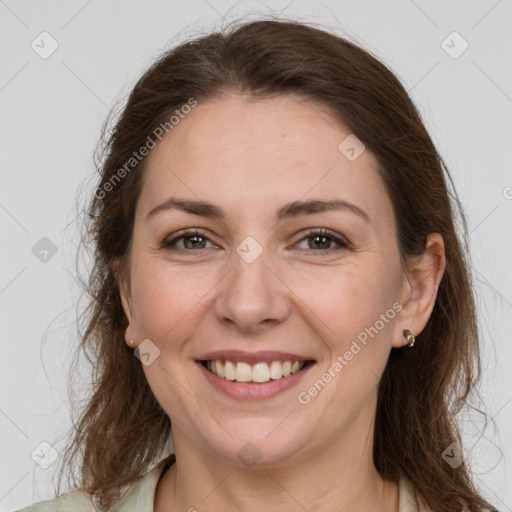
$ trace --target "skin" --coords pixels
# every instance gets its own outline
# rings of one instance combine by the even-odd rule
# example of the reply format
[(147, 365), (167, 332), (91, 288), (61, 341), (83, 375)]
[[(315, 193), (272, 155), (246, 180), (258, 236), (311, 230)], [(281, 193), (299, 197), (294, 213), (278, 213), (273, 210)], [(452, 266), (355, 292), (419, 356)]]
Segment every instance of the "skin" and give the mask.
[[(398, 511), (398, 484), (382, 479), (373, 465), (372, 450), (378, 384), (392, 347), (406, 346), (403, 328), (419, 335), (429, 318), (445, 266), (443, 238), (437, 233), (430, 234), (425, 254), (401, 265), (392, 205), (377, 170), (377, 160), (367, 148), (355, 161), (349, 161), (337, 148), (351, 131), (333, 119), (326, 110), (293, 96), (254, 101), (234, 95), (199, 103), (150, 153), (137, 206), (127, 278), (119, 283), (122, 303), (129, 322), (125, 341), (133, 348), (148, 338), (160, 349), (160, 355), (144, 370), (153, 393), (172, 421), (177, 462), (160, 479), (155, 496), (155, 512), (175, 510), (282, 511), (312, 510), (319, 511)], [(194, 361), (206, 352), (224, 349), (286, 351), (308, 356), (317, 361), (297, 386), (275, 397), (257, 401), (238, 401), (213, 389)], [(298, 392), (308, 390), (365, 329), (373, 325), (397, 302), (402, 308), (306, 406), (297, 400)], [(273, 214), (287, 202), (313, 199), (343, 199), (366, 211), (369, 222), (348, 210), (322, 212), (276, 222)], [(223, 221), (174, 210), (165, 211), (145, 221), (148, 212), (171, 196), (213, 202), (227, 212)], [(254, 238), (264, 251), (253, 263), (247, 263), (235, 250), (248, 235)], [(181, 239), (174, 248), (161, 248), (162, 240), (170, 240), (188, 228), (206, 231), (197, 248), (188, 240)], [(351, 249), (340, 247), (333, 240), (323, 243), (305, 231), (309, 228), (324, 228), (350, 241)], [(262, 457), (255, 466), (246, 467), (236, 455), (248, 441), (256, 445)]]

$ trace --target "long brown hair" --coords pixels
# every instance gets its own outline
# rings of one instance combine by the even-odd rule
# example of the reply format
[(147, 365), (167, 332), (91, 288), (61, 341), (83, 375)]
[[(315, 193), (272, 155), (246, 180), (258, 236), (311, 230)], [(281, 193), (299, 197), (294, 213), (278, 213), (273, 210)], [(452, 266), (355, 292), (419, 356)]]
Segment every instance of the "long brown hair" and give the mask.
[(480, 496), (464, 463), (453, 469), (442, 457), (443, 451), (453, 442), (463, 443), (455, 419), (480, 378), (479, 342), (467, 246), (467, 226), (448, 172), (409, 96), (395, 75), (380, 61), (354, 43), (316, 27), (293, 21), (264, 20), (242, 23), (180, 45), (164, 53), (138, 80), (110, 134), (105, 129), (98, 167), (101, 178), (87, 211), (87, 242), (92, 247), (94, 264), (86, 284), (90, 300), (81, 320), (85, 320), (80, 347), (94, 366), (93, 387), (63, 457), (63, 467), (78, 465), (80, 478), (76, 487), (99, 497), (99, 503), (106, 509), (122, 496), (122, 489), (145, 474), (156, 462), (169, 453), (171, 422), (150, 389), (140, 363), (123, 339), (128, 324), (120, 300), (118, 281), (111, 264), (116, 258), (121, 261), (120, 272), (126, 272), (137, 202), (146, 160), (130, 161), (134, 153), (147, 144), (161, 125), (170, 130), (169, 118), (193, 99), (199, 103), (232, 92), (255, 98), (268, 98), (290, 93), (328, 107), (331, 113), (353, 132), (376, 156), (396, 217), (401, 258), (423, 253), (428, 233), (439, 232), (445, 241), (446, 269), (440, 285), (433, 313), (413, 350), (393, 349), (380, 383), (374, 438), (374, 464), (384, 478), (397, 481), (401, 472), (409, 478), (423, 500), (436, 512), (480, 511), (485, 507), (496, 510)]

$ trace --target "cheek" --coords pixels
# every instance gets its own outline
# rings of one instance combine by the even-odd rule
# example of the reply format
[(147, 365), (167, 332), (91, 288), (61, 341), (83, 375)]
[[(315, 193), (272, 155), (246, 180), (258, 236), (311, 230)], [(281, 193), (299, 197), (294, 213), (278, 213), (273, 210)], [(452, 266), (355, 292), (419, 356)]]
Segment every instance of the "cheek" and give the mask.
[[(352, 341), (358, 337), (364, 341), (364, 333), (377, 323), (377, 329), (383, 336), (390, 328), (391, 322), (395, 315), (392, 306), (395, 294), (395, 287), (393, 279), (394, 272), (385, 272), (369, 258), (364, 264), (360, 261), (356, 264), (349, 264), (335, 267), (324, 274), (317, 273), (308, 277), (304, 276), (297, 284), (300, 288), (298, 293), (311, 310), (323, 322), (326, 335), (325, 340), (330, 340), (328, 344), (331, 351), (345, 351)], [(382, 314), (386, 317), (384, 322), (380, 320)], [(372, 328), (373, 338), (375, 333)]]
[(194, 319), (197, 314), (201, 301), (207, 300), (207, 291), (212, 288), (214, 281), (209, 282), (204, 273), (178, 270), (165, 263), (153, 264), (147, 261), (137, 267), (132, 274), (132, 291), (134, 303), (134, 318), (139, 338), (149, 338), (161, 347), (165, 346), (173, 348), (174, 344), (164, 343), (170, 340), (187, 338), (192, 332), (194, 327)]
[(296, 396), (302, 408), (305, 403), (309, 414), (323, 418), (324, 434), (335, 436), (340, 423), (372, 410), (379, 382), (379, 377), (385, 368), (390, 349), (390, 338), (396, 312), (392, 307), (394, 302), (396, 273), (391, 269), (386, 273), (377, 264), (377, 257), (369, 256), (359, 260), (357, 264), (348, 264), (320, 278), (319, 274), (303, 281), (304, 287), (300, 293), (308, 297), (307, 306), (319, 317), (321, 322), (317, 320), (317, 325), (322, 325), (322, 340), (326, 357), (317, 373), (310, 375), (302, 384)]

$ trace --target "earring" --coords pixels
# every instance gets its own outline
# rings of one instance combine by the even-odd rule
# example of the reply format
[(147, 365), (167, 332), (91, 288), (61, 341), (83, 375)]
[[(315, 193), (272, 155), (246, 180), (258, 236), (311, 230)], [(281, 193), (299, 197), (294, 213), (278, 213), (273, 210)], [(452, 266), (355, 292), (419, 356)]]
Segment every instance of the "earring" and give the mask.
[(404, 329), (403, 332), (404, 337), (407, 339), (409, 348), (410, 347), (413, 347), (415, 343), (416, 337), (410, 330), (406, 329)]

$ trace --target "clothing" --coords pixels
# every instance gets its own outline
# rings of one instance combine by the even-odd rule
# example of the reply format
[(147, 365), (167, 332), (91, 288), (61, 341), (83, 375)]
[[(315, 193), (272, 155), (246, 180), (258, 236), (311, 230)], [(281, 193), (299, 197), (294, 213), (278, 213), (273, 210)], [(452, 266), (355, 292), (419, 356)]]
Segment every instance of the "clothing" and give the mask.
[[(154, 496), (157, 484), (161, 475), (173, 462), (173, 458), (163, 460), (141, 479), (133, 483), (117, 506), (116, 512), (154, 512)], [(80, 491), (75, 491), (51, 500), (43, 501), (16, 512), (97, 512), (87, 494)], [(399, 484), (399, 512), (419, 512), (418, 503), (411, 483), (403, 474)]]

